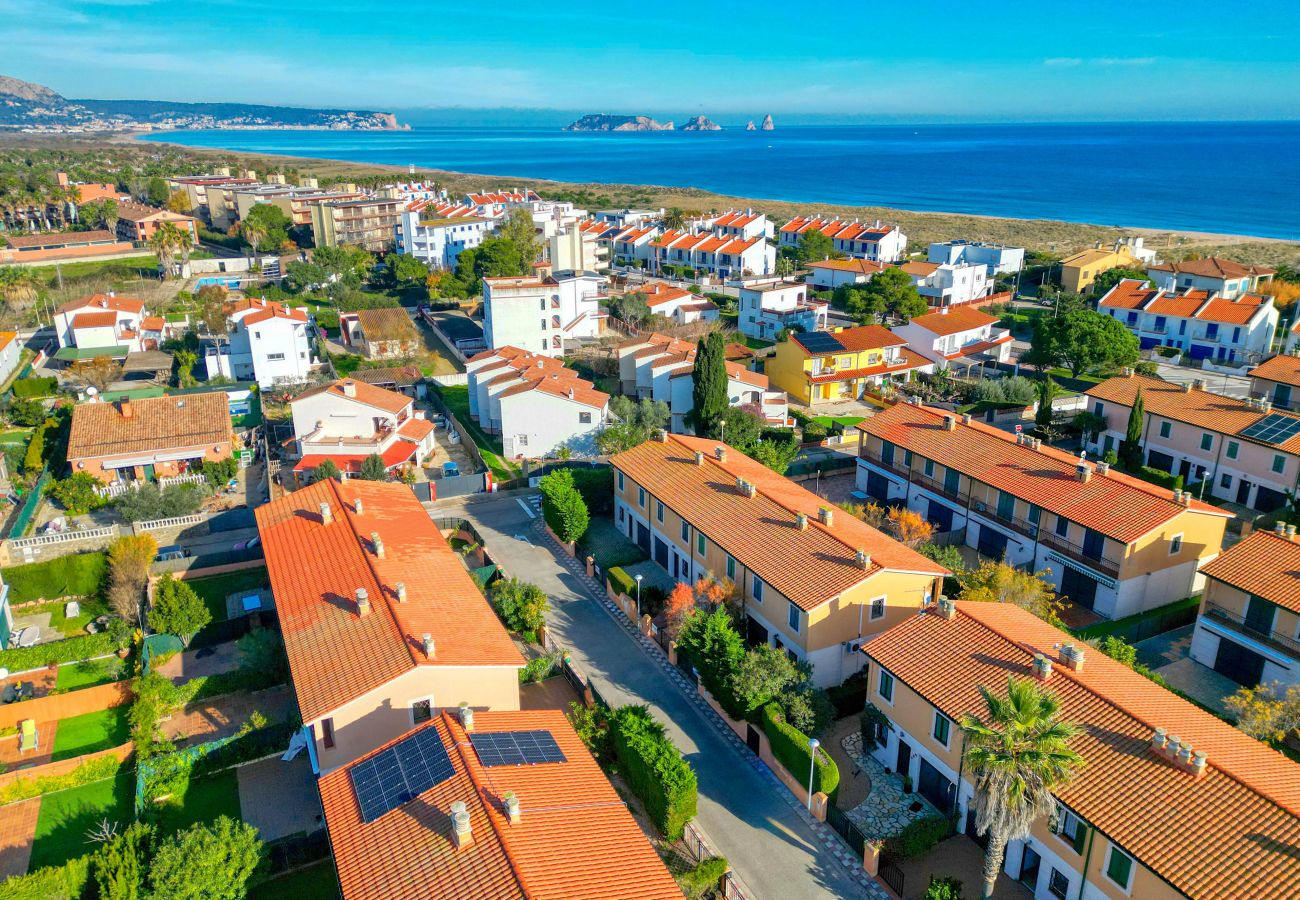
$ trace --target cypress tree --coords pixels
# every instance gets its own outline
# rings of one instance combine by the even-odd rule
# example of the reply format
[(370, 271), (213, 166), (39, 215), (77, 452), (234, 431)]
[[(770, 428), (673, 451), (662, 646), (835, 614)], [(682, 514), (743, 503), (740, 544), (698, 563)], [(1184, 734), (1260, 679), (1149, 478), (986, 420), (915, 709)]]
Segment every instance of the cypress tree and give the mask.
[(1144, 455), (1141, 443), (1144, 415), (1144, 403), (1140, 387), (1136, 393), (1127, 426), (1125, 439), (1121, 441), (1118, 451), (1119, 461), (1124, 468), (1133, 471), (1142, 468)]
[(693, 407), (690, 419), (696, 434), (711, 437), (718, 437), (720, 420), (728, 406), (727, 385), (727, 376), (725, 368), (725, 347), (721, 333), (716, 331), (698, 341), (693, 371)]

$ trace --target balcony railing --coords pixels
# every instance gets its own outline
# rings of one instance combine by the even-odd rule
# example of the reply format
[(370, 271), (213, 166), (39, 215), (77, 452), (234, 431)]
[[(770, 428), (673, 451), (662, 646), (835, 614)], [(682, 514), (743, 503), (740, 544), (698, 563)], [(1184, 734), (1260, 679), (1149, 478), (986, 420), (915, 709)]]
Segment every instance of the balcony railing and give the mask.
[(1279, 631), (1263, 631), (1247, 623), (1245, 617), (1239, 612), (1226, 608), (1207, 600), (1204, 605), (1204, 614), (1214, 621), (1225, 624), (1235, 631), (1280, 651), (1292, 657), (1300, 658), (1300, 643), (1291, 636)]
[(1122, 561), (1103, 554), (1098, 556), (1088, 552), (1081, 546), (1048, 530), (1040, 530), (1038, 538), (1040, 542), (1059, 553), (1111, 577), (1118, 578)]

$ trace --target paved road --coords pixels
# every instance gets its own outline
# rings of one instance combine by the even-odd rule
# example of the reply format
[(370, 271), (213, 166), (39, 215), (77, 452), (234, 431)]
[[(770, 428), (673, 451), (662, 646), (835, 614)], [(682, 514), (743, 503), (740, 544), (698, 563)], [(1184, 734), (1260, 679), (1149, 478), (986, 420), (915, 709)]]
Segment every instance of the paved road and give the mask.
[(601, 694), (612, 704), (646, 703), (666, 726), (669, 734), (696, 771), (699, 787), (698, 819), (717, 850), (729, 860), (755, 898), (814, 898), (867, 896), (867, 889), (850, 877), (833, 855), (819, 844), (814, 833), (791, 804), (788, 792), (758, 770), (716, 729), (623, 628), (584, 591), (578, 579), (563, 568), (536, 533), (518, 495), (498, 494), (440, 501), (430, 507), (435, 518), (463, 515), (475, 523), (494, 559), (512, 574), (542, 586), (553, 602), (547, 623), (559, 644), (570, 649), (575, 665), (592, 678)]

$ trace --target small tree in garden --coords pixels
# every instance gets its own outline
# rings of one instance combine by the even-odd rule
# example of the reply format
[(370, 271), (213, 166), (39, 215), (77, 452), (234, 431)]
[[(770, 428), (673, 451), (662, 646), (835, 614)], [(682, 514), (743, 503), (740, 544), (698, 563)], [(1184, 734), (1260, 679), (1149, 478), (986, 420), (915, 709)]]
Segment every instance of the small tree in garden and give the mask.
[(762, 644), (747, 650), (731, 677), (731, 685), (737, 699), (748, 711), (759, 708), (776, 698), (792, 686), (803, 680), (803, 674), (786, 653), (770, 645)]
[(1237, 727), (1248, 735), (1264, 741), (1281, 741), (1292, 735), (1300, 734), (1300, 685), (1292, 685), (1283, 690), (1280, 684), (1272, 683), (1251, 688), (1243, 687), (1225, 701), (1230, 713), (1237, 718)]
[(872, 500), (864, 504), (842, 503), (841, 507), (854, 516), (877, 530), (884, 530), (887, 516), (887, 509)]
[(149, 625), (153, 630), (176, 635), (187, 648), (196, 633), (211, 622), (212, 616), (203, 601), (189, 585), (182, 581), (178, 581), (170, 574), (164, 574), (157, 582), (154, 599), (148, 616)]
[(905, 507), (891, 507), (887, 513), (886, 522), (888, 532), (900, 542), (910, 547), (915, 548), (931, 539), (934, 533), (934, 526), (919, 513)]
[(103, 844), (94, 854), (93, 867), (99, 897), (103, 900), (135, 900), (144, 896), (144, 884), (155, 836), (154, 826), (141, 822), (135, 822)]
[(746, 712), (734, 697), (731, 686), (731, 677), (745, 653), (744, 640), (735, 627), (726, 609), (720, 607), (710, 613), (697, 612), (689, 616), (678, 638), (678, 652), (686, 654), (690, 661), (699, 671), (705, 687), (733, 718), (741, 718)]
[(544, 624), (544, 616), (549, 604), (546, 594), (537, 586), (515, 578), (498, 580), (491, 588), (490, 597), (495, 609), (509, 631), (519, 633), (534, 632)]
[(64, 507), (72, 515), (83, 515), (106, 504), (108, 500), (95, 491), (102, 483), (88, 472), (76, 472), (67, 478), (54, 483), (49, 491)]
[(313, 482), (317, 482), (332, 479), (337, 482), (342, 480), (341, 472), (332, 459), (326, 457), (315, 469), (313, 473)]
[(377, 454), (371, 454), (362, 461), (358, 475), (359, 479), (370, 481), (386, 481), (387, 473), (382, 457)]
[(1051, 428), (1053, 421), (1052, 403), (1060, 394), (1060, 389), (1050, 374), (1038, 384), (1036, 393), (1037, 409), (1035, 416), (1035, 427), (1040, 430)]
[(1134, 401), (1127, 424), (1125, 438), (1121, 441), (1118, 451), (1118, 458), (1122, 467), (1130, 471), (1135, 471), (1141, 468), (1144, 462), (1144, 452), (1141, 442), (1144, 423), (1144, 402), (1140, 387), (1135, 395)]
[(226, 816), (220, 816), (210, 824), (199, 823), (169, 838), (160, 846), (149, 867), (150, 897), (178, 900), (242, 900), (246, 895), (246, 884), (260, 862), (262, 845), (255, 828)]
[(146, 533), (139, 535), (127, 535), (117, 538), (109, 548), (107, 556), (109, 575), (108, 595), (111, 608), (121, 617), (133, 622), (138, 620), (144, 587), (148, 577), (149, 569), (157, 555), (157, 542), (151, 535)]
[(577, 542), (586, 532), (589, 524), (589, 515), (586, 503), (575, 485), (572, 472), (568, 468), (555, 470), (538, 481), (542, 497), (542, 510), (544, 519), (559, 540), (565, 543)]
[(664, 610), (667, 621), (667, 631), (671, 639), (676, 639), (689, 616), (696, 608), (696, 601), (695, 594), (690, 585), (683, 582), (678, 582), (668, 596)]
[(1041, 573), (1026, 572), (1004, 562), (984, 561), (975, 569), (959, 573), (957, 578), (961, 588), (961, 599), (966, 601), (1012, 603), (1054, 626), (1063, 627), (1059, 615), (1062, 604), (1057, 600), (1053, 587), (1041, 577)]

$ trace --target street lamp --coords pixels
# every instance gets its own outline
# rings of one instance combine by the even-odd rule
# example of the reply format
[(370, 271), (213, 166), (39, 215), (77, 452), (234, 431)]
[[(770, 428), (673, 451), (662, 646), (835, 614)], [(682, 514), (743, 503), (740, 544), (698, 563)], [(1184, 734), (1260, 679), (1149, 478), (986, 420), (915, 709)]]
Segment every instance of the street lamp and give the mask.
[(820, 745), (818, 738), (810, 738), (808, 743), (810, 748), (810, 767), (807, 808), (810, 813), (812, 810), (813, 783), (814, 781), (816, 754)]
[(641, 586), (643, 577), (642, 573), (635, 576), (637, 588), (637, 615), (638, 624), (642, 615), (641, 610)]

